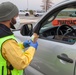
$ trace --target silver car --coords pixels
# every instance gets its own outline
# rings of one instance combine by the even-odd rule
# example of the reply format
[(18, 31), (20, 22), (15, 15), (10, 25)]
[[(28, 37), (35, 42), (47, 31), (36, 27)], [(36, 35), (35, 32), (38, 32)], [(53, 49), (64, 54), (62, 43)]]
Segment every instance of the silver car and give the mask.
[(45, 11), (35, 11), (34, 14), (35, 17), (38, 17), (44, 15)]
[(39, 37), (38, 41), (39, 45), (34, 58), (31, 63), (24, 71), (26, 75), (76, 75), (75, 72), (76, 74), (76, 17), (71, 17), (69, 16), (70, 14), (75, 12), (76, 10), (76, 0), (66, 0), (51, 7), (50, 10), (47, 11), (35, 25), (35, 27), (31, 27), (34, 25), (31, 24), (25, 25), (20, 29), (22, 30), (17, 31), (15, 30), (13, 31), (18, 40), (25, 41), (27, 38), (29, 41), (31, 34), (32, 36), (33, 32), (38, 34), (39, 36)]

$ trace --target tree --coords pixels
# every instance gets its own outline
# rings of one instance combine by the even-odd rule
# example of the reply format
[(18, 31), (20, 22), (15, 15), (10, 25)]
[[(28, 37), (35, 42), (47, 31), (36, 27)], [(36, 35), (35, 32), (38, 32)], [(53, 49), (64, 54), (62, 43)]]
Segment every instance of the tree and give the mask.
[(52, 5), (53, 4), (51, 0), (42, 0), (43, 4), (41, 6), (43, 10), (47, 11)]
[(30, 14), (33, 15), (33, 10), (29, 10)]

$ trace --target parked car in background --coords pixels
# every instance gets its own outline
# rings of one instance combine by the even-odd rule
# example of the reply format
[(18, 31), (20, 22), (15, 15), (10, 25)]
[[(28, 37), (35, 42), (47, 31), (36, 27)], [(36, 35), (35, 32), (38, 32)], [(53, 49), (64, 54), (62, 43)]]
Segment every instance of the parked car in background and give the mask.
[[(57, 5), (51, 7), (50, 10), (47, 11), (35, 25), (35, 26), (34, 28), (32, 24), (29, 24), (25, 25), (19, 30), (14, 30), (13, 32), (17, 39), (22, 41), (23, 43), (27, 38), (28, 40), (32, 37), (30, 37), (33, 33), (37, 33), (39, 36), (38, 42), (39, 44), (38, 48), (34, 57), (34, 58), (31, 63), (25, 70), (25, 75), (76, 75), (76, 22), (75, 17), (69, 17), (71, 16), (67, 15), (67, 13), (70, 14), (71, 12), (72, 11), (68, 11), (68, 9), (72, 9), (72, 10), (74, 9), (75, 11), (76, 7), (76, 0), (64, 0), (66, 1), (62, 1), (62, 2), (57, 4)], [(66, 13), (62, 13), (62, 11), (65, 11), (66, 9), (67, 11)], [(70, 21), (66, 20), (70, 18), (72, 18), (72, 20), (70, 20), (68, 20)], [(58, 23), (55, 23), (56, 22)], [(56, 25), (53, 25), (54, 24)]]
[(30, 12), (28, 11), (26, 11), (25, 14), (25, 16), (30, 16)]
[(20, 15), (30, 16), (30, 12), (29, 11), (21, 10), (19, 12)]
[(41, 11), (43, 10), (40, 11), (36, 11), (34, 12), (34, 16), (37, 17), (44, 15), (45, 11)]
[(76, 10), (75, 12), (69, 15), (71, 17), (76, 17)]
[(19, 14), (22, 15), (26, 14), (25, 13), (25, 11), (23, 10), (19, 10)]

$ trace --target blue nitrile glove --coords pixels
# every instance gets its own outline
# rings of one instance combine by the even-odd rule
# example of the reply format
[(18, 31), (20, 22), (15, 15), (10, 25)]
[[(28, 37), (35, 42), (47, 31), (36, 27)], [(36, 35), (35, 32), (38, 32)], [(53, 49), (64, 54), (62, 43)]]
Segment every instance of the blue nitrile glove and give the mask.
[(29, 45), (35, 48), (36, 50), (38, 46), (38, 42), (32, 43), (34, 42), (30, 40), (30, 44)]
[(30, 46), (30, 44), (29, 40), (25, 40), (27, 41), (23, 42), (24, 47), (26, 48)]

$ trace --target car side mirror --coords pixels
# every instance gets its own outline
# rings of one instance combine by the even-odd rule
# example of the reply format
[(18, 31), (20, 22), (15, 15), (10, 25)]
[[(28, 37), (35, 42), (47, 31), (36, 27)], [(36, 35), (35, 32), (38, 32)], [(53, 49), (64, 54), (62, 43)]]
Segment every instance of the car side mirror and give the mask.
[(26, 24), (22, 26), (20, 30), (21, 35), (26, 36), (31, 36), (33, 33), (33, 25), (31, 24)]

